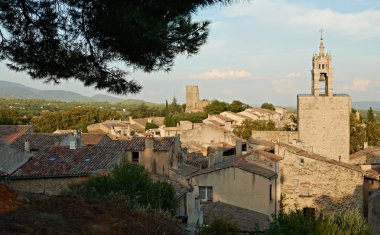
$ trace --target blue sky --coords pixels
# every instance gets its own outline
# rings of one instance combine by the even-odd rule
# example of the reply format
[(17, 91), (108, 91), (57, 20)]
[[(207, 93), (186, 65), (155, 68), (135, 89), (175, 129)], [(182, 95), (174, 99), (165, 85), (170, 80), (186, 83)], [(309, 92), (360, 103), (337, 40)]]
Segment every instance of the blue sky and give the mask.
[[(185, 84), (199, 84), (201, 98), (216, 99), (230, 102), (237, 99), (250, 104), (260, 104), (267, 101), (280, 105), (296, 106), (296, 95), (300, 93), (310, 93), (311, 81), (310, 73), (312, 53), (318, 50), (320, 33), (318, 29), (323, 28), (326, 50), (332, 52), (334, 72), (334, 93), (343, 93), (351, 95), (353, 101), (380, 101), (380, 79), (378, 69), (380, 65), (380, 0), (321, 0), (317, 1), (307, 0), (253, 0), (249, 1), (238, 1), (229, 6), (216, 6), (203, 9), (196, 15), (195, 19), (211, 21), (210, 34), (207, 44), (202, 47), (198, 55), (191, 57), (179, 56), (172, 71), (168, 73), (162, 72), (147, 74), (131, 71), (130, 77), (140, 82), (144, 88), (140, 94), (123, 97), (141, 99), (153, 102), (163, 103), (175, 96), (181, 102), (185, 102)], [(105, 93), (91, 88), (85, 88), (79, 83), (74, 81), (64, 82), (58, 86), (46, 85), (39, 81), (32, 81), (26, 75), (7, 70), (4, 64), (0, 65), (1, 80), (13, 81), (39, 89), (56, 89), (71, 90), (86, 95)]]

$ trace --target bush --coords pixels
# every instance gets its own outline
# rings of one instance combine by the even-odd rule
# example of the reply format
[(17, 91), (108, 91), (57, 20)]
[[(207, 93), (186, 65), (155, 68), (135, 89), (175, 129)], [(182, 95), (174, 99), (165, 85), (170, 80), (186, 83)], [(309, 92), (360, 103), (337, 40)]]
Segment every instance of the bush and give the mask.
[(302, 235), (306, 234), (311, 235), (370, 235), (371, 233), (365, 220), (358, 211), (352, 210), (345, 211), (334, 215), (326, 216), (321, 214), (317, 215), (311, 213), (307, 214), (298, 210), (296, 211), (292, 211), (286, 214), (282, 213), (274, 219), (269, 228), (264, 234), (273, 235), (281, 234), (284, 235)]
[(158, 181), (154, 183), (143, 167), (132, 163), (122, 163), (122, 164), (114, 168), (108, 176), (96, 176), (92, 177), (83, 184), (74, 186), (72, 188), (73, 193), (88, 198), (92, 198), (105, 200), (109, 200), (115, 203), (125, 204), (137, 208), (144, 208), (156, 211), (166, 211), (173, 215), (175, 214), (177, 202), (174, 188), (168, 183)]
[(228, 235), (239, 234), (238, 231), (239, 231), (238, 227), (234, 224), (222, 218), (217, 218), (219, 219), (215, 219), (209, 226), (205, 226), (200, 228), (197, 228), (196, 234), (199, 235)]

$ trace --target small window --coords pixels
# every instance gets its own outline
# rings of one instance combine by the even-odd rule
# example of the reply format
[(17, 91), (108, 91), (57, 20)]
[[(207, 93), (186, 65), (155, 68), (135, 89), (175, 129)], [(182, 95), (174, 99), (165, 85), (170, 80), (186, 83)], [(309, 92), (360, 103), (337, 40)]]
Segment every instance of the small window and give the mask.
[(273, 195), (272, 184), (270, 184), (269, 189), (269, 198), (271, 202), (273, 199)]
[(299, 164), (302, 165), (304, 165), (304, 159), (302, 158), (300, 158)]
[(87, 163), (91, 161), (91, 157), (90, 156), (86, 156), (83, 161)]
[(56, 157), (54, 156), (52, 156), (47, 159), (50, 161), (55, 161), (56, 159)]
[(301, 196), (308, 197), (306, 196), (310, 196), (310, 194), (309, 187), (305, 186), (306, 187), (302, 187), (301, 190)]
[(199, 186), (199, 190), (200, 198), (201, 202), (205, 202), (209, 201), (212, 202), (213, 200), (213, 190), (212, 186)]
[(137, 162), (138, 164), (139, 160), (139, 152), (132, 152), (132, 162)]

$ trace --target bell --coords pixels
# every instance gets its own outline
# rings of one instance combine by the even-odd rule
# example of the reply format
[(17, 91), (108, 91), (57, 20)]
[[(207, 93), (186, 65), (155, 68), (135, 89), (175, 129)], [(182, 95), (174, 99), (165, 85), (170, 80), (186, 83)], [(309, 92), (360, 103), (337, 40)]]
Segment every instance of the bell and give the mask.
[(326, 78), (324, 73), (320, 74), (319, 82), (320, 81), (325, 81)]

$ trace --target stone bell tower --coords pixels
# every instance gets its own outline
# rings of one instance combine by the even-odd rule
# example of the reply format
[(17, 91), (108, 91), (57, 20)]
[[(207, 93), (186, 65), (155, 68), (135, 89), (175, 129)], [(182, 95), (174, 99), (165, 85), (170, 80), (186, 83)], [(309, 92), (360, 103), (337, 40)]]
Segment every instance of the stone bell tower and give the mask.
[(319, 54), (314, 54), (312, 60), (312, 68), (311, 72), (312, 76), (312, 94), (315, 96), (323, 95), (328, 96), (333, 96), (333, 74), (332, 59), (331, 54), (325, 52), (325, 48), (322, 35), (321, 34), (319, 50)]
[(298, 121), (298, 129), (299, 139), (305, 146), (308, 150), (323, 156), (333, 159), (337, 161), (348, 162), (349, 158), (350, 136), (350, 130), (349, 121), (351, 109), (351, 99), (348, 95), (342, 94), (333, 94), (333, 71), (331, 54), (325, 52), (325, 48), (322, 36), (320, 37), (319, 54), (313, 54), (311, 76), (312, 80), (311, 89), (311, 94), (303, 94), (297, 96)]

